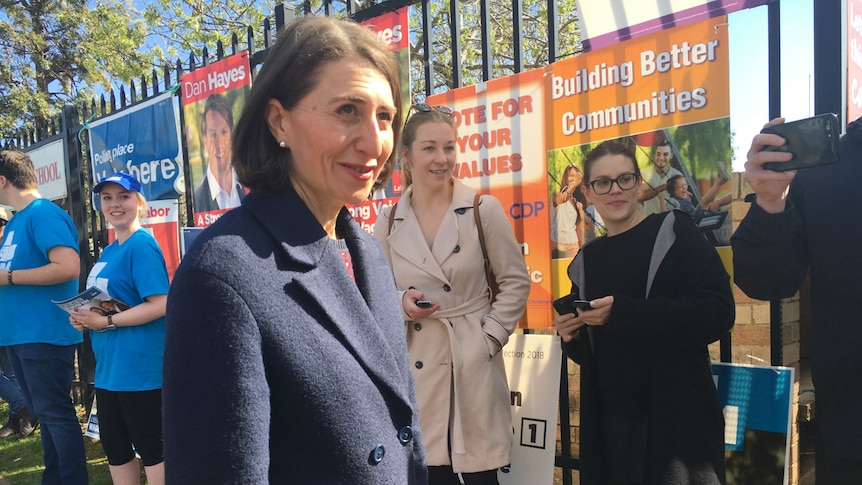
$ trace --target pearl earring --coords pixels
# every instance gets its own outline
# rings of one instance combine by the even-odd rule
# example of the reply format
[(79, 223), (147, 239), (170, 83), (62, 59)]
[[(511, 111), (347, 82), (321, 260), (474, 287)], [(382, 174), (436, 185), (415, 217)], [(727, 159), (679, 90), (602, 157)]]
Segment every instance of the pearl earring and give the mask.
[(281, 148), (285, 148), (286, 146), (286, 142), (282, 140), (283, 141), (279, 141), (279, 145)]

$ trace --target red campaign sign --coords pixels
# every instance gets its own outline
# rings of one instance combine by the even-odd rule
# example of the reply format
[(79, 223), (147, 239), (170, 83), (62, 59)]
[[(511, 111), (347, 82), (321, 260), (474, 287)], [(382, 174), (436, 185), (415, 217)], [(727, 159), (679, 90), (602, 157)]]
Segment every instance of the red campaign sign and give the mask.
[(165, 259), (169, 280), (171, 282), (175, 272), (179, 265), (180, 261), (178, 232), (180, 228), (175, 220), (171, 222), (156, 223), (141, 226), (151, 232), (162, 250)]
[(403, 190), (402, 170), (393, 170), (388, 186), (382, 190), (375, 193), (374, 198), (355, 206), (349, 205), (345, 205), (352, 216), (360, 225), (365, 231), (373, 235), (374, 233), (373, 229), (378, 217), (384, 208), (397, 203)]
[(398, 202), (399, 197), (388, 197), (364, 202), (356, 206), (346, 206), (353, 217), (365, 231), (373, 235), (374, 233), (374, 226), (383, 209), (392, 205)]
[(199, 100), (205, 99), (212, 94), (222, 93), (251, 83), (251, 76), (248, 58), (248, 51), (239, 54), (230, 56), (222, 60), (195, 70), (183, 76), (181, 82), (183, 105), (187, 105)]
[[(179, 242), (178, 201), (174, 200), (165, 200), (149, 201), (144, 216), (140, 218), (141, 227), (149, 232), (156, 240), (164, 256), (169, 278), (171, 281), (180, 262)], [(117, 237), (113, 226), (108, 226), (108, 240), (111, 244)]]
[(220, 210), (216, 210), (203, 212), (199, 212), (195, 213), (194, 218), (194, 227), (206, 227), (212, 224), (224, 214), (231, 209), (222, 209)]
[(407, 33), (404, 29), (408, 24), (408, 12), (406, 7), (401, 9), (379, 16), (361, 23), (361, 25), (369, 27), (377, 33), (378, 39), (385, 43), (393, 50), (406, 49), (409, 45)]
[(398, 169), (393, 170), (391, 177), (392, 193), (394, 195), (400, 195), (404, 189), (402, 175), (402, 171)]

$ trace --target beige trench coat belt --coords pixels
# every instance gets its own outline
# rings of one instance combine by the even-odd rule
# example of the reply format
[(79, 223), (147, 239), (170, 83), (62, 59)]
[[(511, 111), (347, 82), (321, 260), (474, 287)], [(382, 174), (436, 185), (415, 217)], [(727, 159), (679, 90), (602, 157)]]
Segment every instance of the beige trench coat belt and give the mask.
[[(466, 301), (460, 305), (450, 309), (440, 310), (425, 318), (444, 321), (449, 324), (447, 328), (450, 338), (450, 346), (452, 346), (451, 340), (454, 339), (454, 334), (448, 319), (452, 317), (459, 317), (473, 313), (489, 306), (489, 299), (487, 295), (482, 295)], [(460, 403), (457, 399), (454, 404), (453, 421), (453, 427), (451, 437), (452, 452), (462, 454), (466, 453), (466, 448), (463, 435), (463, 426), (461, 422), (463, 414), (460, 408)], [(453, 369), (455, 379), (458, 380), (457, 374), (461, 369)]]

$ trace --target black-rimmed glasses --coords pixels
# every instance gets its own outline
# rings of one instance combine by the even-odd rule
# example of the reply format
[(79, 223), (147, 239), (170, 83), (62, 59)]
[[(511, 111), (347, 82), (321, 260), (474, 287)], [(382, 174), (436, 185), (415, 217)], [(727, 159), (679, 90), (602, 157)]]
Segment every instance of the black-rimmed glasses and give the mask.
[(621, 190), (630, 190), (636, 187), (638, 183), (639, 177), (636, 173), (624, 173), (615, 178), (601, 178), (587, 183), (591, 188), (595, 195), (603, 195), (610, 192), (614, 183), (618, 185)]
[(405, 120), (406, 121), (408, 119), (414, 110), (420, 112), (428, 113), (429, 112), (436, 111), (446, 115), (452, 115), (453, 111), (452, 109), (446, 106), (442, 105), (430, 105), (423, 103), (412, 104)]

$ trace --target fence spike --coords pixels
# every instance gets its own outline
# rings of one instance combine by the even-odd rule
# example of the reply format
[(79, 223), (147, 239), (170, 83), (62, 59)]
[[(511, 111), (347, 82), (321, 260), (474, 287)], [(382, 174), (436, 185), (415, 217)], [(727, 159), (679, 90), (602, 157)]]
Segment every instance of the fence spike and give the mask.
[(264, 51), (271, 45), (271, 23), (269, 18), (264, 19)]

